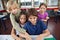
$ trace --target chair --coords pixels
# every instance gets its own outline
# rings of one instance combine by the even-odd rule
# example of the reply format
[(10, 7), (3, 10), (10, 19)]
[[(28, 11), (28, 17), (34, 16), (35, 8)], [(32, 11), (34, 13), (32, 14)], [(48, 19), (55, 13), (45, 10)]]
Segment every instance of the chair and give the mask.
[(58, 20), (60, 15), (60, 12), (54, 12), (55, 15), (54, 20), (56, 24)]
[(2, 17), (0, 19), (3, 29), (4, 27), (4, 32), (7, 28), (6, 29), (5, 19), (6, 21), (9, 17), (9, 15), (5, 15), (4, 17), (2, 12), (0, 12), (0, 14)]

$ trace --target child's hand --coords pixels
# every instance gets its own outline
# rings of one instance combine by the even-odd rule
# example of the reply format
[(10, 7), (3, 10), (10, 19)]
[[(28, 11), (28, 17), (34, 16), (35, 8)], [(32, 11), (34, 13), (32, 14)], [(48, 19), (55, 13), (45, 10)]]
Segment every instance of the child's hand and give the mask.
[(47, 21), (45, 19), (41, 19), (43, 21)]
[(20, 37), (16, 37), (15, 40), (21, 40), (21, 38)]
[(29, 37), (29, 34), (27, 33), (22, 34), (24, 33), (20, 33), (19, 36), (25, 38)]
[(39, 35), (36, 39), (37, 40), (43, 40), (44, 36), (43, 35)]
[(50, 17), (46, 17), (47, 21), (49, 18)]
[(25, 35), (26, 40), (32, 40), (29, 34), (26, 32)]
[(19, 38), (19, 37), (15, 39), (17, 40), (22, 40)]
[(25, 34), (21, 33), (18, 35), (23, 38), (25, 38)]
[(44, 22), (47, 22), (47, 20), (45, 19), (40, 19)]
[(8, 10), (5, 10), (9, 13), (12, 13)]
[(29, 34), (27, 33), (24, 34), (20, 33), (19, 36), (26, 39), (27, 40), (32, 40)]

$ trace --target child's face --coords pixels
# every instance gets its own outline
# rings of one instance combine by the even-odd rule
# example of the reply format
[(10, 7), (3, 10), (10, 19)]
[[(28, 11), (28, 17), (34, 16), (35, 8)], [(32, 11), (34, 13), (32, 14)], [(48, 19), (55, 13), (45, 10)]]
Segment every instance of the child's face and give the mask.
[(24, 24), (26, 21), (26, 15), (21, 15), (19, 19), (21, 24)]
[(16, 14), (18, 9), (12, 9), (11, 13)]
[(34, 26), (36, 24), (37, 16), (32, 16), (32, 14), (28, 19)]
[(40, 8), (40, 12), (45, 12), (46, 10), (46, 8), (43, 4)]

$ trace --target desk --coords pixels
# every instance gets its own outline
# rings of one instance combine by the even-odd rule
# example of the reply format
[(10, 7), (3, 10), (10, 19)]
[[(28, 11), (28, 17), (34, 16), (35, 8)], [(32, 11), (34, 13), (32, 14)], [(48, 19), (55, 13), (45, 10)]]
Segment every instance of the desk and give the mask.
[[(14, 40), (11, 35), (0, 35), (0, 40)], [(32, 39), (35, 40), (35, 38), (38, 36), (36, 35), (31, 35)], [(51, 35), (48, 36), (44, 38), (53, 38), (53, 36)]]

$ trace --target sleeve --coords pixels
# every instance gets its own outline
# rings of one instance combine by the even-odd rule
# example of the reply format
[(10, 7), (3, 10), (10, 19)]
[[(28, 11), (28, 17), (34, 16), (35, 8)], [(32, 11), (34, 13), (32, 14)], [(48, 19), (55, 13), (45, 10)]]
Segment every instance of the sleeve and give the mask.
[(48, 13), (46, 11), (46, 17), (48, 17)]
[(23, 28), (27, 31), (28, 30), (27, 26), (28, 28), (28, 24), (26, 23)]
[(40, 23), (43, 30), (46, 30), (47, 28), (47, 27), (42, 20)]
[(19, 9), (18, 12), (15, 16), (15, 18), (18, 22), (18, 18), (19, 16), (21, 11)]
[(19, 24), (15, 21), (15, 17), (11, 12), (10, 17), (10, 18), (13, 28), (21, 33), (25, 33), (25, 30), (19, 26)]

